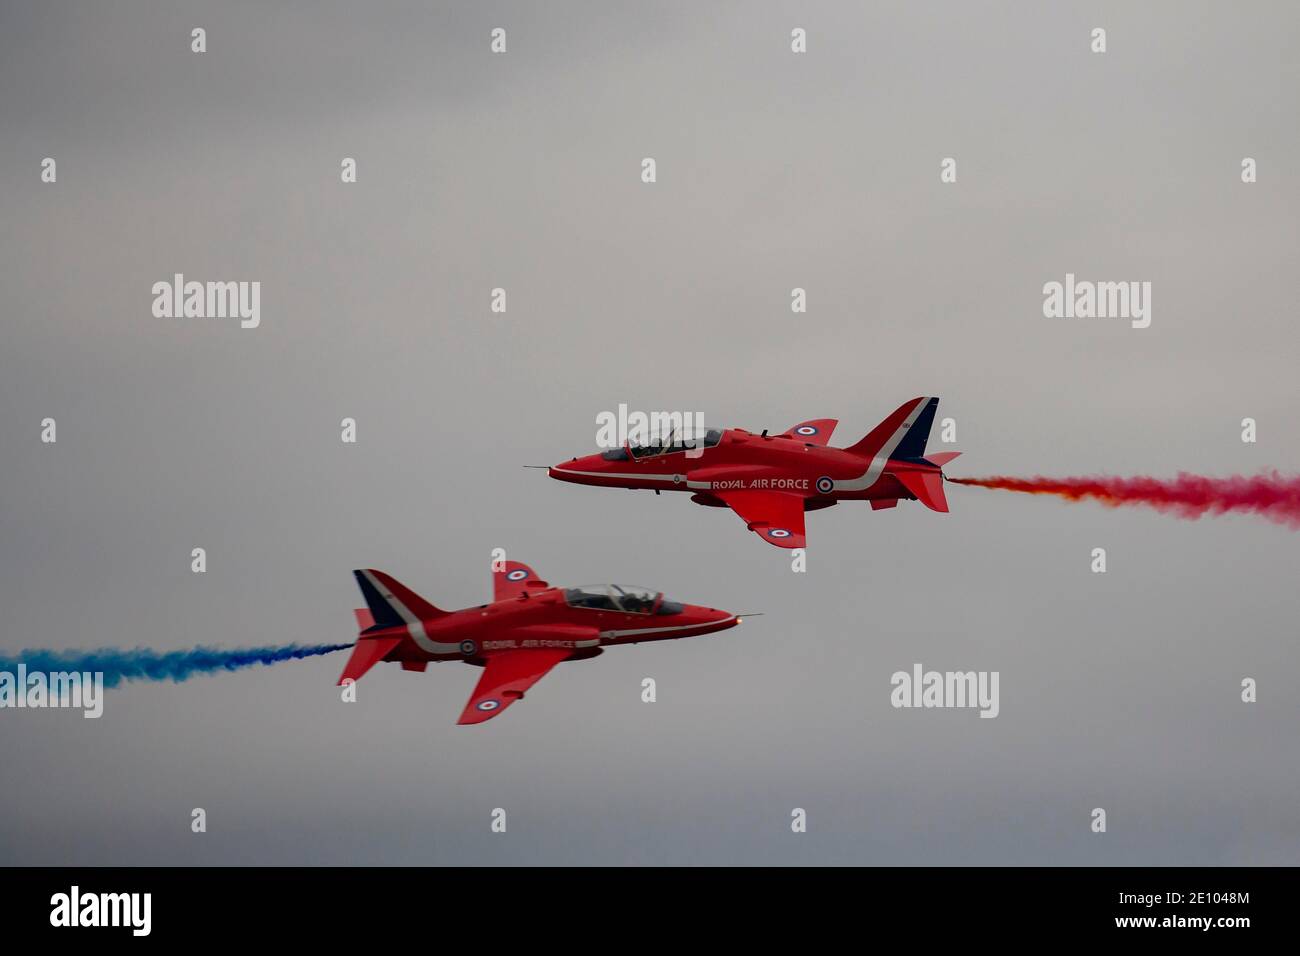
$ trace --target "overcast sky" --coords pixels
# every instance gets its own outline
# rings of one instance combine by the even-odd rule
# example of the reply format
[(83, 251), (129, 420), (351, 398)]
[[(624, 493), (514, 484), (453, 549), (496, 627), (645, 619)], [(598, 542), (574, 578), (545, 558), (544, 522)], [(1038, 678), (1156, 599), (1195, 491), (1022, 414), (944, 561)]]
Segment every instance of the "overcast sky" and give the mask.
[[(346, 655), (112, 692), (100, 721), (72, 712), (0, 711), (0, 862), (29, 864), (330, 863), (1300, 864), (1296, 533), (1249, 517), (1191, 521), (948, 485), (952, 514), (848, 504), (809, 516), (806, 575), (728, 512), (652, 495), (560, 484), (523, 467), (593, 450), (598, 412), (628, 406), (701, 412), (709, 424), (782, 430), (809, 417), (839, 417), (836, 444), (852, 444), (907, 398), (936, 394), (959, 430), (952, 475), (1298, 471), (1295, 381), (1299, 18), (1294, 3), (572, 3), (0, 3), (0, 608), (0, 655), (26, 648), (247, 646), (352, 640), (353, 567), (379, 567), (447, 609), (486, 601), (495, 546), (561, 585), (612, 579), (760, 617), (714, 637), (623, 648), (554, 670), (516, 707), (480, 727), (455, 726), (480, 671), (449, 663), (419, 675), (381, 664), (346, 705), (334, 685)], [(261, 324), (153, 317), (151, 286), (179, 271), (191, 279), (261, 281)], [(891, 673), (925, 668), (1000, 671), (1000, 715), (890, 707)], [(1083, 279), (1152, 282), (1152, 321), (1044, 319), (1042, 286), (1071, 272)], [(358, 183), (340, 183), (342, 157), (357, 158)], [(191, 548), (206, 547), (209, 571), (190, 573)], [(1108, 833), (1089, 832), (1092, 808), (1108, 810)], [(808, 313), (791, 314), (791, 288), (807, 289)], [(1092, 548), (1107, 548), (1108, 573), (1090, 573)], [(489, 52), (491, 28), (507, 30), (508, 53)], [(492, 288), (507, 289), (507, 314), (488, 311)], [(1259, 680), (1259, 703), (1240, 702), (1244, 677)], [(208, 834), (190, 833), (192, 808), (208, 811)], [(341, 418), (357, 419), (357, 444), (340, 442)], [(808, 833), (790, 833), (793, 807), (807, 809)], [(957, 183), (939, 182), (942, 158), (957, 159)], [(191, 28), (207, 29), (207, 53), (190, 52)], [(792, 28), (807, 29), (807, 54), (790, 52)], [(1107, 29), (1107, 53), (1089, 51), (1092, 28)], [(1239, 440), (1245, 416), (1258, 420), (1258, 443)], [(57, 160), (57, 184), (40, 182), (42, 158)], [(40, 443), (44, 417), (57, 419), (57, 444)], [(641, 183), (641, 159), (656, 158), (658, 182)], [(641, 703), (642, 678), (657, 679), (658, 702)], [(489, 832), (495, 807), (508, 811), (507, 834)], [(1257, 159), (1259, 182), (1240, 182), (1245, 156)]]

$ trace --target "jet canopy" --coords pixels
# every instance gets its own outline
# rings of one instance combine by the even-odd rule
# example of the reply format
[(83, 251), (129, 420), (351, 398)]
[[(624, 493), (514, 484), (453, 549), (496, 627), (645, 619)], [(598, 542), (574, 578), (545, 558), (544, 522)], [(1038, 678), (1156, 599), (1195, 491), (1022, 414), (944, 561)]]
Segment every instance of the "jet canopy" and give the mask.
[(630, 441), (628, 448), (609, 449), (601, 454), (607, 460), (627, 460), (629, 447), (633, 458), (638, 460), (651, 457), (717, 446), (721, 440), (723, 433), (720, 429), (688, 430), (682, 431), (674, 431), (665, 436), (651, 437), (644, 441)]
[(609, 584), (573, 587), (565, 590), (565, 599), (568, 606), (627, 613), (642, 614), (660, 613), (664, 614), (681, 613), (681, 605), (674, 602), (660, 599), (663, 595), (653, 590), (636, 586)]

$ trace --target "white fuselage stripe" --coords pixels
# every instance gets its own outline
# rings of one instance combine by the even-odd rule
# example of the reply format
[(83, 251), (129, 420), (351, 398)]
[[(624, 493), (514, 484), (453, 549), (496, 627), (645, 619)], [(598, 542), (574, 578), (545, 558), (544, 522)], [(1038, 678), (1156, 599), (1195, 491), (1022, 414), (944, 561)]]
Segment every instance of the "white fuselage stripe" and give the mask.
[(599, 637), (610, 638), (634, 635), (667, 633), (726, 623), (735, 620), (734, 616), (723, 620), (714, 622), (703, 622), (695, 624), (654, 628), (648, 628), (601, 631)]
[(681, 473), (665, 474), (641, 473), (637, 474), (581, 471), (558, 467), (553, 470), (563, 474), (625, 480), (663, 481), (668, 483), (685, 485), (688, 489), (710, 489), (713, 483), (704, 481), (690, 481)]

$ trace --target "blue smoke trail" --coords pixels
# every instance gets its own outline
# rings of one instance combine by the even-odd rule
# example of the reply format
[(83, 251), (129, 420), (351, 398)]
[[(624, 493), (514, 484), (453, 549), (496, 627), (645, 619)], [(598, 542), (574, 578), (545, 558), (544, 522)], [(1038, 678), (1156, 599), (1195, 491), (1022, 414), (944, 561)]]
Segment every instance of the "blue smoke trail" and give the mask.
[(21, 662), (29, 672), (103, 672), (104, 687), (117, 687), (122, 680), (183, 681), (194, 675), (237, 670), (257, 664), (269, 665), (282, 661), (322, 655), (349, 648), (353, 644), (313, 645), (288, 644), (279, 646), (229, 650), (199, 647), (189, 651), (159, 652), (142, 648), (133, 650), (106, 649), (82, 652), (28, 649), (12, 657), (0, 655), (0, 670), (14, 672)]

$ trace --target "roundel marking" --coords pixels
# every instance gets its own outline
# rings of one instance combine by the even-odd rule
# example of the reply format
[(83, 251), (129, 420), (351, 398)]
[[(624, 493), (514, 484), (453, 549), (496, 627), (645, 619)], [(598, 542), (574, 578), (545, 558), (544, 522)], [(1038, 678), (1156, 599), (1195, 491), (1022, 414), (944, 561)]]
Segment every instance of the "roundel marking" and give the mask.
[(500, 705), (498, 701), (494, 699), (487, 699), (479, 702), (476, 706), (478, 710), (487, 712), (497, 709)]
[(803, 436), (810, 436), (818, 434), (819, 429), (810, 425), (803, 425), (795, 429), (796, 434)]
[(526, 579), (528, 576), (528, 571), (521, 569), (517, 569), (510, 572), (506, 575), (507, 579), (511, 581), (518, 581)]
[(834, 490), (834, 482), (829, 476), (822, 476), (817, 479), (816, 484), (816, 490), (821, 493), (827, 494)]
[(786, 538), (791, 536), (791, 532), (785, 529), (775, 528), (767, 532), (770, 537), (777, 538)]
[(477, 650), (477, 646), (473, 640), (465, 640), (460, 643), (459, 648), (462, 653), (466, 655), (473, 655)]

